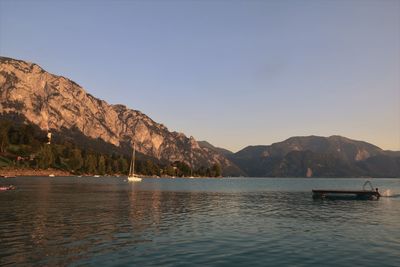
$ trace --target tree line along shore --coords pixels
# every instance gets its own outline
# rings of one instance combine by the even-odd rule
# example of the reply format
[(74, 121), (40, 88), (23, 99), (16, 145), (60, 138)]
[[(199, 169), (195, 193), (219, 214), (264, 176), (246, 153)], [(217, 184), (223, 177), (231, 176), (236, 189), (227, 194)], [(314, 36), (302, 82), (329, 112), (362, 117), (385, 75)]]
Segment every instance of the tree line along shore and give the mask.
[[(70, 140), (63, 140), (49, 144), (47, 142), (46, 133), (31, 124), (16, 124), (8, 120), (0, 120), (0, 175), (7, 176), (47, 176), (51, 174), (59, 176), (82, 175), (127, 175), (128, 173), (130, 159), (129, 156), (113, 152), (112, 154), (102, 153), (89, 149), (79, 147)], [(149, 159), (135, 161), (135, 173), (146, 176), (189, 177), (187, 176), (202, 177), (221, 177), (221, 170), (220, 166), (216, 164), (210, 167), (202, 167), (192, 170), (188, 164), (179, 161), (163, 164), (157, 163)]]

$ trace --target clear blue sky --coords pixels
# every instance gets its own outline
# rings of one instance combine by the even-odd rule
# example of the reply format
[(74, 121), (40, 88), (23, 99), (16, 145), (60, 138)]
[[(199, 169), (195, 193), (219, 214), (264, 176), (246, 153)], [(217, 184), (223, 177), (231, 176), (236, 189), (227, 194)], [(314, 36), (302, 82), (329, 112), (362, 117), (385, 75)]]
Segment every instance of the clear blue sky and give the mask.
[(340, 135), (371, 142), (385, 149), (400, 150), (400, 0), (351, 0), (326, 1), (322, 0), (232, 1), (39, 1), (0, 0), (0, 55), (36, 62), (50, 72), (71, 78), (92, 94), (113, 104), (120, 103), (141, 111), (169, 128), (235, 151), (248, 145), (273, 143), (297, 135)]

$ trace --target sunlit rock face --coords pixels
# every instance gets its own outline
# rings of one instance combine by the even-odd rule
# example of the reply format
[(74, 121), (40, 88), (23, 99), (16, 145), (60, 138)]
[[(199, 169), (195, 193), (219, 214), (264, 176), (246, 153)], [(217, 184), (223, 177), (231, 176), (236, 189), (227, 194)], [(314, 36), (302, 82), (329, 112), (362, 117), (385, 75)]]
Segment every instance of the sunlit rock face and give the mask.
[(232, 168), (240, 173), (233, 163), (224, 156), (216, 151), (200, 147), (197, 141), (193, 138), (188, 138), (184, 134), (170, 131), (163, 125), (155, 122), (150, 118), (139, 111), (130, 109), (123, 105), (112, 105), (89, 94), (80, 86), (67, 78), (48, 73), (36, 64), (4, 57), (0, 57), (0, 114), (10, 113), (23, 115), (29, 121), (37, 125), (44, 130), (59, 131), (63, 129), (71, 129), (78, 130), (86, 136), (94, 139), (99, 138), (118, 147), (123, 142), (130, 144), (135, 144), (138, 151), (161, 160), (176, 161), (183, 161), (195, 167), (204, 166), (208, 167), (216, 163), (220, 164), (223, 169)]
[(368, 151), (364, 149), (358, 149), (355, 158), (356, 161), (361, 161), (366, 159), (370, 157), (370, 155)]

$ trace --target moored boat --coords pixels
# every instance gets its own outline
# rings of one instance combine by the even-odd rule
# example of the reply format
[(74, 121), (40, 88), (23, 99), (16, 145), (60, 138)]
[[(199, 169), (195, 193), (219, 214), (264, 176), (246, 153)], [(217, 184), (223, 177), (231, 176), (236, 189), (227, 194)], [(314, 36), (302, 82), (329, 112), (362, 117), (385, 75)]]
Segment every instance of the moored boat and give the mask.
[(16, 178), (16, 176), (0, 175), (0, 178)]
[[(341, 190), (333, 189), (335, 190), (327, 189), (313, 189), (312, 191), (314, 200), (315, 199), (346, 199), (369, 200), (377, 200), (379, 199), (381, 195), (379, 192), (378, 187), (374, 189), (370, 181), (368, 181), (364, 183), (363, 188), (362, 190)], [(365, 189), (366, 185), (367, 185), (371, 186), (369, 190)]]
[(15, 186), (11, 185), (9, 186), (4, 186), (0, 187), (0, 191), (5, 191), (14, 190), (17, 188)]
[(138, 182), (142, 181), (142, 178), (136, 175), (134, 171), (135, 161), (135, 145), (134, 143), (132, 157), (130, 165), (129, 173), (127, 178), (129, 182)]

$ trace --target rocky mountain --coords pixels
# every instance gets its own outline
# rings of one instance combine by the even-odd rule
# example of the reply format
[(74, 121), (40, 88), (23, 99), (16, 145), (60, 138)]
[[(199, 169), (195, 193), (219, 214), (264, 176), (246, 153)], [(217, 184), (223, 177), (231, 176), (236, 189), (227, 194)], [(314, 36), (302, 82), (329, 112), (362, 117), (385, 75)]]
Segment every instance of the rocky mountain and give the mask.
[(250, 176), (269, 177), (359, 177), (365, 176), (382, 177), (400, 177), (400, 156), (398, 152), (389, 151), (385, 151), (374, 145), (361, 141), (357, 141), (339, 136), (322, 137), (316, 136), (307, 136), (305, 137), (293, 137), (281, 142), (275, 143), (268, 146), (249, 146), (238, 152), (228, 156), (238, 166)]
[(213, 146), (213, 145), (206, 141), (198, 141), (200, 147), (209, 149), (221, 154), (225, 156), (228, 156), (233, 154), (233, 152), (227, 149), (222, 148)]
[(205, 141), (198, 141), (181, 133), (170, 131), (163, 125), (154, 121), (141, 112), (122, 105), (112, 105), (91, 95), (75, 82), (64, 77), (48, 73), (36, 64), (0, 56), (0, 117), (10, 118), (16, 121), (27, 121), (46, 131), (51, 131), (55, 139), (60, 138), (69, 138), (77, 145), (107, 152), (119, 151), (128, 155), (134, 142), (140, 156), (160, 162), (168, 162), (181, 161), (196, 168), (209, 167), (219, 163), (225, 176), (290, 177), (361, 177), (365, 176), (384, 177), (400, 177), (400, 151), (385, 151), (376, 146), (365, 142), (352, 140), (341, 136), (321, 137), (317, 136), (295, 137), (267, 146), (249, 146), (236, 153), (216, 147)]
[(60, 135), (71, 137), (82, 145), (100, 143), (105, 147), (113, 147), (129, 153), (134, 142), (138, 151), (146, 155), (162, 161), (182, 161), (197, 168), (201, 166), (209, 167), (214, 164), (220, 164), (225, 175), (238, 175), (243, 173), (235, 165), (221, 153), (206, 146), (202, 146), (192, 137), (188, 137), (181, 133), (170, 131), (163, 125), (154, 121), (140, 111), (134, 110), (122, 105), (112, 105), (91, 95), (75, 82), (62, 76), (58, 76), (47, 72), (36, 64), (0, 56), (0, 115), (4, 117), (12, 117), (31, 122), (44, 130), (50, 130), (55, 136)]

